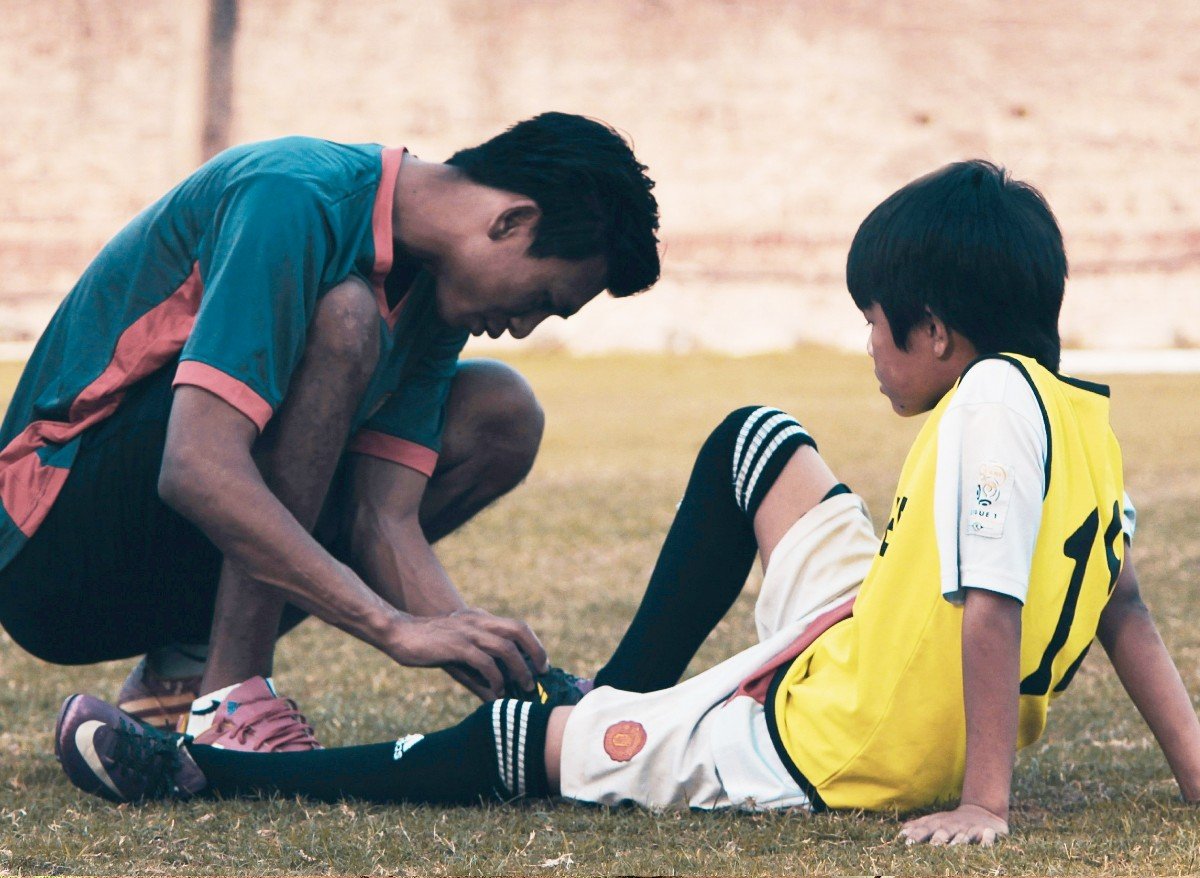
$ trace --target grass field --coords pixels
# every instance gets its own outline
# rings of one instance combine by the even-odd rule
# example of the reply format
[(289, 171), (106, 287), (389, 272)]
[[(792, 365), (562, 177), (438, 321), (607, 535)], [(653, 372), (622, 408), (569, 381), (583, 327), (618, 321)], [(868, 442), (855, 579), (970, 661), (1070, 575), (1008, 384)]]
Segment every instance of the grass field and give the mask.
[[(40, 664), (0, 636), (0, 873), (157, 874), (785, 874), (1179, 874), (1200, 872), (1200, 810), (1182, 804), (1158, 749), (1127, 702), (1101, 650), (1095, 649), (1052, 715), (1047, 735), (1017, 760), (1011, 838), (991, 849), (907, 848), (895, 840), (896, 817), (848, 813), (822, 816), (653, 813), (540, 803), (512, 808), (448, 809), (315, 804), (286, 799), (115, 807), (74, 791), (52, 756), (51, 726), (60, 699), (80, 689), (111, 698), (130, 663), (67, 669)], [(589, 672), (602, 663), (634, 609), (697, 448), (711, 426), (734, 406), (765, 401), (790, 409), (809, 425), (838, 474), (865, 496), (877, 516), (887, 509), (902, 455), (920, 423), (897, 419), (877, 392), (867, 359), (806, 350), (749, 359), (629, 357), (577, 359), (546, 355), (512, 358), (536, 387), (549, 416), (542, 458), (527, 484), (439, 548), (452, 575), (471, 602), (530, 620), (560, 665)], [(1145, 595), (1192, 691), (1200, 694), (1200, 597), (1195, 586), (1200, 560), (1200, 470), (1195, 443), (1200, 431), (1200, 376), (1125, 376), (1113, 379), (1115, 423), (1125, 449), (1128, 487), (1139, 507), (1138, 564)], [(465, 716), (473, 702), (437, 672), (400, 669), (338, 632), (311, 621), (283, 641), (276, 678), (302, 704), (327, 745), (387, 739), (402, 731), (429, 731)], [(703, 650), (695, 666), (707, 665), (752, 641), (749, 592)], [(0, 406), (10, 393), (18, 369), (0, 366)]]

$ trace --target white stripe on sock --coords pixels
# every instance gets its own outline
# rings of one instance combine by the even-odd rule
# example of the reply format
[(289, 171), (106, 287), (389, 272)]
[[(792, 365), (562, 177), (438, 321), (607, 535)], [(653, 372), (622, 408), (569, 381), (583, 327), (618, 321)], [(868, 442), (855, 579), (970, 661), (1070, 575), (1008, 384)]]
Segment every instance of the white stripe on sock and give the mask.
[(531, 706), (528, 701), (522, 704), (520, 719), (520, 732), (518, 740), (517, 760), (518, 764), (517, 773), (517, 796), (524, 796), (526, 790), (524, 756), (525, 742), (527, 731), (528, 718)]
[(746, 504), (744, 490), (745, 481), (749, 472), (757, 450), (774, 427), (793, 419), (785, 413), (780, 412), (768, 418), (756, 431), (753, 440), (748, 447), (741, 463), (735, 486), (735, 497), (739, 505), (745, 510)]
[(738, 470), (741, 465), (741, 453), (746, 439), (753, 426), (763, 415), (774, 412), (778, 412), (780, 410), (763, 407), (759, 407), (747, 416), (739, 432), (732, 458), (731, 479), (736, 485)]
[(498, 700), (493, 702), (492, 713), (492, 719), (494, 740), (496, 751), (497, 769), (503, 781), (504, 749), (502, 743), (503, 738), (502, 731), (502, 714), (501, 714), (503, 702)]
[(516, 762), (513, 750), (513, 745), (516, 734), (516, 714), (519, 702), (514, 699), (506, 700), (508, 711), (506, 719), (506, 725), (508, 730), (509, 744), (506, 755), (507, 759), (506, 766), (506, 786), (510, 796), (514, 793), (516, 785)]
[(803, 428), (797, 424), (786, 428), (779, 433), (762, 454), (746, 489), (742, 506), (744, 510), (748, 511), (749, 504), (754, 495), (754, 490), (758, 480), (767, 463), (782, 442), (794, 435), (809, 435)]

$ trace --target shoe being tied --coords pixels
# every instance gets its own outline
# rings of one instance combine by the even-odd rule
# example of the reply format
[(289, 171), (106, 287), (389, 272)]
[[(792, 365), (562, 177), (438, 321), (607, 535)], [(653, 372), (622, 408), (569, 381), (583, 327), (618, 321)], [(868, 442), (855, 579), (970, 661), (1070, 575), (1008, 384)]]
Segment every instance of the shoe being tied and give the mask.
[(507, 684), (506, 697), (529, 701), (554, 707), (575, 705), (595, 687), (592, 679), (578, 677), (558, 667), (552, 666), (544, 673), (533, 675), (534, 685), (530, 691), (521, 690), (514, 681)]
[(143, 724), (118, 708), (91, 696), (79, 694), (66, 698), (59, 712), (55, 732), (55, 753), (70, 781), (78, 788), (114, 802), (131, 802), (146, 799), (189, 798), (207, 786), (203, 774), (182, 745), (187, 741), (183, 735), (163, 732)]
[(180, 730), (180, 721), (190, 710), (194, 699), (198, 696), (202, 677), (196, 676), (179, 679), (170, 679), (160, 676), (150, 668), (144, 656), (124, 682), (117, 696), (117, 707), (141, 722), (161, 730), (172, 731)]
[(195, 743), (226, 749), (250, 752), (294, 752), (321, 749), (310, 726), (294, 701), (278, 696), (268, 682), (262, 676), (252, 678), (234, 688), (218, 703), (213, 706), (214, 715), (211, 727), (195, 736)]

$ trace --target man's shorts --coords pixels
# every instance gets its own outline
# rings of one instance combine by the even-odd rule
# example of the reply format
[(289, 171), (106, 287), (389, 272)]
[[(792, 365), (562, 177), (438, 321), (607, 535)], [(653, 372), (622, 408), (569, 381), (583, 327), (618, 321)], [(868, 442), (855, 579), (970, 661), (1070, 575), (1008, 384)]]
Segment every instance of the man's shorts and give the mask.
[(560, 789), (566, 798), (608, 805), (633, 803), (652, 808), (734, 808), (754, 810), (808, 806), (808, 801), (778, 755), (768, 733), (763, 705), (746, 694), (731, 698), (738, 686), (799, 637), (816, 617), (855, 596), (880, 545), (863, 501), (854, 494), (838, 494), (823, 501), (791, 526), (772, 554), (754, 612), (760, 643), (671, 688), (649, 693), (632, 693), (605, 687), (593, 691), (573, 708), (564, 731)]
[[(223, 555), (196, 526), (162, 502), (157, 490), (172, 399), (173, 366), (167, 366), (131, 388), (115, 414), (86, 432), (73, 466), (56, 501), (36, 533), (0, 574), (0, 623), (20, 646), (41, 659), (62, 664), (84, 664), (133, 656), (172, 642), (200, 643), (208, 639)], [(283, 627), (293, 626), (305, 615), (289, 605)]]

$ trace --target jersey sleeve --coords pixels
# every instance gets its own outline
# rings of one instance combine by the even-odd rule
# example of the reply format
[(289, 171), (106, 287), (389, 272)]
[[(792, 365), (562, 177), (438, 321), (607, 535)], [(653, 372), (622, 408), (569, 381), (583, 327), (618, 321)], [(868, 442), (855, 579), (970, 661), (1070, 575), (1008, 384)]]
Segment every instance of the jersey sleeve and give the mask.
[(1003, 360), (988, 360), (968, 371), (940, 424), (934, 512), (941, 563), (941, 592), (948, 601), (961, 604), (969, 588), (986, 589), (1024, 602), (1027, 597), (1033, 554), (1041, 523), (1048, 438), (1034, 390), (1016, 368)]
[(428, 476), (433, 474), (440, 452), (446, 405), (451, 383), (456, 373), (459, 354), (468, 335), (462, 330), (445, 327), (409, 373), (403, 377), (394, 391), (351, 439), (348, 450), (398, 463)]
[(203, 292), (201, 304), (189, 337), (181, 353), (174, 383), (199, 386), (218, 396), (248, 417), (261, 431), (281, 403), (304, 348), (308, 324), (314, 309), (330, 244), (328, 227), (315, 194), (301, 183), (282, 176), (264, 176), (239, 182), (224, 194), (204, 235), (198, 259)]

